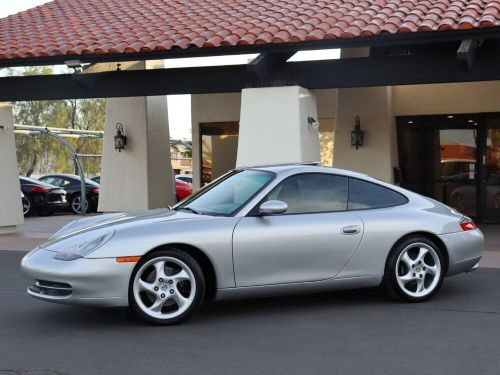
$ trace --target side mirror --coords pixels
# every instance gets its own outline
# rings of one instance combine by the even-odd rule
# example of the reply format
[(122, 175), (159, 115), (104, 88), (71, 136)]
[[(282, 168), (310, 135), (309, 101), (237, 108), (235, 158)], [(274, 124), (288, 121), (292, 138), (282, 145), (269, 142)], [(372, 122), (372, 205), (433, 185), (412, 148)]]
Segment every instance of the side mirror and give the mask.
[(262, 205), (258, 208), (260, 213), (265, 215), (282, 214), (286, 212), (288, 208), (288, 206), (285, 202), (277, 200), (270, 200), (260, 204)]

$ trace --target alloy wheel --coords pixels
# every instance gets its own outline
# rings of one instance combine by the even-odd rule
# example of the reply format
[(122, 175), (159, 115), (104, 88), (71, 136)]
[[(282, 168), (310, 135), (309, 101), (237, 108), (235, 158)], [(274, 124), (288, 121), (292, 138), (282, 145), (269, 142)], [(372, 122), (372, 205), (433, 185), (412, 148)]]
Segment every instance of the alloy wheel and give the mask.
[(418, 298), (427, 296), (434, 291), (440, 280), (442, 270), (440, 258), (434, 248), (425, 243), (412, 243), (403, 249), (397, 260), (395, 269), (397, 282), (402, 291), (409, 296)]
[[(72, 201), (71, 203), (71, 207), (73, 212), (79, 214), (82, 212), (82, 205), (81, 198), (80, 196), (76, 196)], [(87, 200), (85, 205), (86, 209), (86, 212), (88, 212), (88, 202)]]
[(23, 214), (26, 216), (29, 212), (31, 208), (31, 203), (29, 199), (25, 197), (23, 197), (22, 200)]
[(135, 275), (132, 290), (134, 299), (138, 307), (147, 315), (153, 318), (163, 320), (174, 319), (187, 311), (193, 302), (196, 292), (196, 282), (194, 274), (188, 266), (180, 260), (173, 257), (162, 256), (151, 259), (142, 265)]

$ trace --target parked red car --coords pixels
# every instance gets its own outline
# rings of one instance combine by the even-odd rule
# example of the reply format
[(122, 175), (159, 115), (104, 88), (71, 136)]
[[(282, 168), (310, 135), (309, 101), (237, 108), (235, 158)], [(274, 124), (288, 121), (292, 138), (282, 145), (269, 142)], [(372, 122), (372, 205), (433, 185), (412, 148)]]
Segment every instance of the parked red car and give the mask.
[(192, 184), (187, 183), (183, 181), (177, 179), (175, 180), (176, 184), (176, 200), (179, 201), (184, 199), (190, 195), (192, 194)]

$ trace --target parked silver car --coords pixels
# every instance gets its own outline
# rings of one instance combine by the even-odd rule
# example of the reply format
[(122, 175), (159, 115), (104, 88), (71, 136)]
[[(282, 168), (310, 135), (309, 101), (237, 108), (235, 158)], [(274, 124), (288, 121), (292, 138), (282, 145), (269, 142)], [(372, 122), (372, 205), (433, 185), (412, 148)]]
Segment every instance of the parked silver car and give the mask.
[(156, 324), (174, 324), (193, 314), (205, 299), (308, 292), (313, 290), (369, 287), (384, 284), (391, 295), (410, 302), (425, 301), (440, 289), (444, 277), (468, 271), (477, 266), (483, 250), (483, 235), (471, 220), (443, 204), (359, 173), (311, 165), (284, 165), (237, 169), (226, 174), (172, 208), (130, 214), (118, 213), (80, 219), (67, 225), (44, 244), (23, 257), (22, 269), (30, 281), (28, 294), (46, 301), (97, 307), (129, 306), (143, 318)]

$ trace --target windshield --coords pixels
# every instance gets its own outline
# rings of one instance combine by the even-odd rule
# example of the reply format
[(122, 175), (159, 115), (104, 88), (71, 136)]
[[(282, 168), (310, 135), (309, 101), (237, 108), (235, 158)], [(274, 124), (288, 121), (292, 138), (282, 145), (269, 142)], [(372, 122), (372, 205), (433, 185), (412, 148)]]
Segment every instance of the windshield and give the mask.
[(271, 172), (255, 170), (240, 170), (233, 171), (208, 185), (196, 194), (184, 201), (174, 207), (175, 210), (185, 210), (201, 214), (229, 216), (234, 214), (269, 183), (271, 182), (275, 175)]

